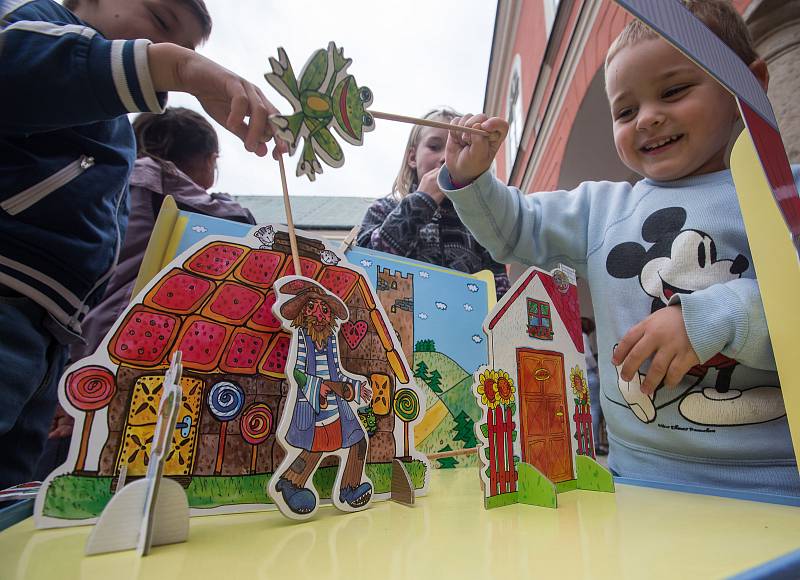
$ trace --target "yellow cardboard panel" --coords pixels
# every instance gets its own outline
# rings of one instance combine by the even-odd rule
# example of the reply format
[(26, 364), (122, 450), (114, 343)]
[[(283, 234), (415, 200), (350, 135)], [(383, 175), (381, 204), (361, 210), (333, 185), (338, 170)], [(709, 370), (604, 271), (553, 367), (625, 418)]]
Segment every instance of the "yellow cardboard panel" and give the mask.
[(800, 264), (785, 223), (776, 204), (766, 177), (759, 161), (749, 132), (744, 130), (737, 141), (731, 154), (731, 168), (756, 270), (779, 374), (784, 401), (796, 456), (800, 456), (800, 368), (797, 356), (798, 330), (800, 326), (800, 308), (797, 301), (800, 296)]

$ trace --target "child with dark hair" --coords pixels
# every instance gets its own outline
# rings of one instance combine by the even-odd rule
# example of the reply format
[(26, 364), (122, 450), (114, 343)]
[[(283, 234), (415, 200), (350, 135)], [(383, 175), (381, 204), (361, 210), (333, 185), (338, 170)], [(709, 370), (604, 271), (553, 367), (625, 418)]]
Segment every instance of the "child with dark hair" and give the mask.
[(162, 113), (167, 91), (187, 92), (196, 96), (209, 115), (243, 140), (248, 150), (266, 156), (266, 141), (273, 136), (267, 117), (277, 112), (256, 86), (192, 50), (210, 35), (211, 20), (202, 0), (68, 0), (65, 7), (51, 0), (6, 0), (0, 4), (0, 305), (0, 423), (0, 489), (30, 479), (43, 446), (57, 400), (56, 386), (65, 364), (68, 345), (81, 341), (83, 318), (100, 299), (116, 267), (127, 220), (128, 182), (135, 158), (135, 140), (126, 114), (136, 112)]
[(120, 254), (118, 265), (110, 279), (104, 296), (100, 303), (91, 310), (82, 324), (85, 343), (73, 345), (70, 352), (72, 361), (92, 354), (129, 302), (155, 221), (165, 196), (172, 195), (180, 209), (197, 213), (250, 224), (256, 224), (252, 214), (225, 194), (206, 192), (214, 184), (218, 151), (218, 141), (216, 133), (210, 123), (199, 113), (185, 108), (167, 108), (162, 115), (143, 113), (134, 119), (133, 126), (137, 141), (137, 158), (130, 179), (130, 214), (127, 232)]

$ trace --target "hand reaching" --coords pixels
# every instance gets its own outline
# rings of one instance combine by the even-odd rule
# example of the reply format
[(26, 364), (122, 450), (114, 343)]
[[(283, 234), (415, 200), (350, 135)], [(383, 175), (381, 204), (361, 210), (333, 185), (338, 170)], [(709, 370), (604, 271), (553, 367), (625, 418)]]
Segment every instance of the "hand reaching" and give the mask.
[(485, 136), (451, 130), (449, 134), (445, 152), (445, 161), (452, 181), (457, 185), (464, 186), (470, 183), (491, 167), (494, 158), (508, 131), (508, 123), (503, 119), (495, 117), (489, 118), (485, 114), (469, 115), (451, 120), (452, 124), (483, 129), (492, 135)]
[[(269, 115), (279, 114), (277, 110), (256, 86), (216, 63), (190, 50), (171, 44), (153, 44), (148, 47), (148, 58), (155, 91), (177, 91), (190, 93), (198, 99), (205, 110), (212, 118), (236, 135), (244, 142), (246, 149), (264, 157), (268, 150), (266, 142), (273, 138), (273, 130), (269, 122)], [(277, 140), (273, 157), (287, 151), (286, 144)]]
[(642, 392), (651, 396), (663, 380), (666, 386), (674, 387), (679, 383), (687, 372), (700, 361), (689, 340), (679, 305), (672, 305), (657, 311), (630, 329), (614, 350), (612, 361), (615, 366), (621, 365), (620, 376), (625, 381), (631, 381), (646, 359), (652, 359), (647, 375), (641, 385)]
[(63, 408), (60, 404), (58, 404), (48, 434), (48, 439), (61, 438), (68, 437), (72, 435), (74, 424), (74, 420)]

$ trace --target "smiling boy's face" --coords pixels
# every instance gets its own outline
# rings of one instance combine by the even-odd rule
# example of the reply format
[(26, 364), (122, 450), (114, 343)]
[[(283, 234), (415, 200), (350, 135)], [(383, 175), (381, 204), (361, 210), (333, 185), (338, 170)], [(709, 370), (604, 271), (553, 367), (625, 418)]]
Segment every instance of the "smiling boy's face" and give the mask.
[(155, 43), (168, 42), (193, 49), (203, 41), (202, 25), (199, 19), (185, 3), (174, 0), (99, 0), (91, 1), (83, 0), (75, 11), (76, 15), (103, 34), (109, 40), (148, 39)]
[(660, 37), (640, 41), (620, 49), (608, 64), (606, 71), (606, 88), (612, 113), (614, 140), (618, 155), (626, 166), (645, 177), (661, 181), (668, 181), (725, 169), (725, 153), (738, 113), (734, 98), (710, 76)]

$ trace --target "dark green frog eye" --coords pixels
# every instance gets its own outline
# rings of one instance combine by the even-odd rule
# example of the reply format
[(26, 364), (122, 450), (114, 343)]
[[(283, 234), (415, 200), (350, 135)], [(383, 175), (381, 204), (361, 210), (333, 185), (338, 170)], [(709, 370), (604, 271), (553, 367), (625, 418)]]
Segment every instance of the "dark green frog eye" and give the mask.
[(371, 114), (365, 113), (362, 118), (362, 126), (365, 128), (372, 127), (374, 123), (374, 120)]
[(361, 101), (365, 103), (370, 102), (373, 98), (371, 90), (367, 87), (361, 87), (359, 95)]

